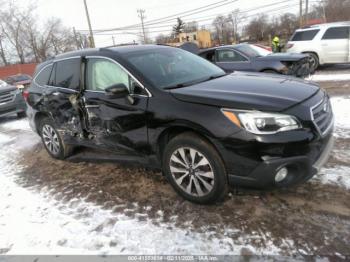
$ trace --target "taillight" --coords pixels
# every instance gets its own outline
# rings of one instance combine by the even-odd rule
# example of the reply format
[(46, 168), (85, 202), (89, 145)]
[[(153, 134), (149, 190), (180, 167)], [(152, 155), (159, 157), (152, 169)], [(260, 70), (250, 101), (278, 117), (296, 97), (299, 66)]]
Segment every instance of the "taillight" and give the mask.
[(292, 48), (294, 45), (295, 44), (289, 43), (288, 43), (286, 47), (288, 49)]
[(27, 101), (29, 96), (29, 91), (28, 90), (24, 90), (22, 93), (22, 95), (25, 101)]

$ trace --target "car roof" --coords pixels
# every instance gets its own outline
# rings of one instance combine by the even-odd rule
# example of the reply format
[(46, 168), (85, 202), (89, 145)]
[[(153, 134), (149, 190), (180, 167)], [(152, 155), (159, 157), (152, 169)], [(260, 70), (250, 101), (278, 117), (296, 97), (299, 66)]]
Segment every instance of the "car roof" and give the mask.
[(134, 52), (142, 51), (157, 50), (157, 49), (174, 48), (174, 47), (167, 46), (161, 45), (126, 45), (124, 46), (117, 46), (98, 48), (94, 48), (84, 49), (76, 51), (66, 52), (68, 53), (61, 54), (51, 58), (51, 60), (55, 59), (56, 60), (63, 59), (76, 56), (82, 56), (95, 55), (102, 51), (106, 51), (117, 54), (133, 53)]
[(300, 32), (301, 31), (305, 31), (315, 29), (319, 29), (332, 27), (341, 26), (350, 26), (350, 21), (342, 21), (344, 22), (340, 22), (326, 23), (313, 25), (304, 27), (304, 28), (297, 29), (296, 31)]

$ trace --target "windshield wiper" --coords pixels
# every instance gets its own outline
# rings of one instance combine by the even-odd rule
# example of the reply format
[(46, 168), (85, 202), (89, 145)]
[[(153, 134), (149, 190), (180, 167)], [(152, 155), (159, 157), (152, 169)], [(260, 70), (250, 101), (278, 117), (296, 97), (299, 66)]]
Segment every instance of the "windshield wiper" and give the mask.
[(180, 88), (185, 87), (190, 85), (192, 84), (185, 83), (182, 83), (172, 86), (165, 87), (162, 89), (167, 90), (168, 90)]
[(177, 84), (173, 86), (164, 87), (163, 89), (165, 90), (169, 90), (174, 89), (181, 88), (196, 84), (204, 82), (218, 78), (227, 75), (225, 74), (221, 74), (219, 75), (214, 75), (204, 79), (192, 81), (182, 83), (178, 84)]

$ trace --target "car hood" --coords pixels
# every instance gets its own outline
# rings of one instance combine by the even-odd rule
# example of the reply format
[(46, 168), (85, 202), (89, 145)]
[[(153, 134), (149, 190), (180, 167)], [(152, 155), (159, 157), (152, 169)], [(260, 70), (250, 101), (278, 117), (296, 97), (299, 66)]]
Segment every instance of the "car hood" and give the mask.
[(273, 53), (266, 56), (256, 58), (258, 59), (256, 60), (263, 61), (298, 61), (302, 59), (307, 57), (309, 55), (304, 54), (292, 53)]
[(309, 82), (292, 77), (281, 76), (269, 74), (236, 72), (226, 76), (187, 87), (175, 89), (170, 91), (173, 96), (178, 99), (185, 102), (198, 103), (222, 107), (247, 110), (252, 110), (271, 111), (275, 112), (282, 111), (296, 104), (301, 102), (315, 94), (319, 89), (317, 84)]
[(11, 91), (13, 91), (17, 90), (17, 87), (10, 85), (6, 85), (4, 86), (0, 86), (0, 94), (3, 93)]

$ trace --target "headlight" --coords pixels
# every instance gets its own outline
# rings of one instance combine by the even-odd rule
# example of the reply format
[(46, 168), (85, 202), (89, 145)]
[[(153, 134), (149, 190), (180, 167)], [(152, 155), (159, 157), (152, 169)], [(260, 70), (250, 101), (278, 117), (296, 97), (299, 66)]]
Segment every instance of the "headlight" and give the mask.
[(273, 134), (284, 131), (293, 130), (301, 128), (301, 125), (298, 120), (294, 117), (289, 115), (274, 113), (266, 113), (255, 111), (235, 111), (224, 109), (221, 110), (227, 118), (232, 122), (238, 126), (244, 128), (248, 131), (255, 134)]

